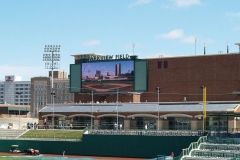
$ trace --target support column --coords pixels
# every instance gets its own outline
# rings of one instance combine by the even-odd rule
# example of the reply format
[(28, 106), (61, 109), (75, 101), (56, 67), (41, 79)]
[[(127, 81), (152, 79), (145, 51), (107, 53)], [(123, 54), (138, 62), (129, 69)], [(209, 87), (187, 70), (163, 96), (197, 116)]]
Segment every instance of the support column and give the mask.
[(197, 130), (203, 130), (203, 121), (202, 117), (200, 118), (198, 118), (196, 124), (197, 122)]
[(133, 96), (133, 103), (140, 103), (141, 95), (140, 93), (134, 93)]
[(98, 119), (94, 119), (94, 127), (92, 128), (96, 129), (99, 129), (100, 120)]
[(233, 117), (228, 117), (228, 132), (236, 131), (235, 130), (235, 124), (236, 126), (235, 118)]
[(71, 120), (67, 118), (65, 120), (65, 125), (70, 126)]
[(199, 130), (198, 125), (198, 120), (196, 119), (192, 119), (191, 122), (191, 129), (192, 131), (196, 131)]
[(234, 121), (233, 124), (234, 122), (233, 126), (234, 130), (233, 128), (233, 132), (237, 131), (236, 127), (237, 129), (237, 117), (234, 117)]
[(39, 126), (43, 126), (44, 124), (44, 120), (40, 119), (38, 122), (38, 124)]
[(164, 128), (163, 129), (164, 123), (162, 119), (159, 119), (158, 121), (157, 119), (156, 130), (159, 124), (159, 130), (163, 130)]
[(156, 122), (157, 122), (156, 125), (156, 129), (157, 131), (157, 127), (159, 123), (159, 130), (168, 130), (169, 128), (169, 126), (167, 118), (161, 119), (160, 117), (159, 122), (157, 119)]
[(126, 118), (125, 120), (124, 118), (124, 130), (129, 130), (130, 128), (130, 119)]
[(239, 131), (240, 123), (240, 117), (235, 117), (235, 125), (236, 123), (235, 131), (239, 132), (237, 131)]

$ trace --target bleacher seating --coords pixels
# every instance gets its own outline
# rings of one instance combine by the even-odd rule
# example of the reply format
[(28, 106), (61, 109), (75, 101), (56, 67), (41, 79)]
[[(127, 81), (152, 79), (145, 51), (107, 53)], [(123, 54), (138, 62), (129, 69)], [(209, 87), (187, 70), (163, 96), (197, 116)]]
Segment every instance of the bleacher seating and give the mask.
[(192, 149), (189, 153), (189, 154), (182, 157), (181, 160), (227, 160), (240, 159), (240, 143), (239, 139), (229, 138), (218, 138), (208, 137), (206, 141), (199, 144), (197, 148)]

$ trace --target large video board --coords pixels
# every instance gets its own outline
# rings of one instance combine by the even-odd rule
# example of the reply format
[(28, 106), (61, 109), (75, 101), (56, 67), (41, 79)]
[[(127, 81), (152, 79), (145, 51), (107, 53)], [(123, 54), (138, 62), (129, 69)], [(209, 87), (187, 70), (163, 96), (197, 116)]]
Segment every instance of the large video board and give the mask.
[(102, 61), (90, 62), (82, 63), (81, 70), (81, 84), (82, 92), (88, 91), (101, 92), (116, 92), (116, 88), (120, 91), (132, 91), (134, 90), (133, 86), (134, 82), (134, 61), (130, 60), (117, 60), (113, 61)]

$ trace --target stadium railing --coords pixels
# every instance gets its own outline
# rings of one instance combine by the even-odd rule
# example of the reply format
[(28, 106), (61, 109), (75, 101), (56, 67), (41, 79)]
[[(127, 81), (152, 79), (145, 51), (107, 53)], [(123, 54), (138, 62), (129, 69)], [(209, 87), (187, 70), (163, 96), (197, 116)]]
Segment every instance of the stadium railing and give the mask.
[(207, 140), (207, 136), (202, 136), (202, 138), (201, 136), (197, 142), (192, 142), (188, 148), (182, 150), (182, 152), (179, 156), (174, 158), (174, 160), (180, 160), (185, 156), (189, 156), (191, 151), (194, 149), (198, 148), (198, 146), (202, 143), (206, 142)]
[(88, 132), (89, 134), (102, 135), (133, 135), (150, 136), (202, 136), (202, 132), (197, 131), (185, 130), (163, 130), (159, 131), (149, 130), (91, 130), (91, 128)]

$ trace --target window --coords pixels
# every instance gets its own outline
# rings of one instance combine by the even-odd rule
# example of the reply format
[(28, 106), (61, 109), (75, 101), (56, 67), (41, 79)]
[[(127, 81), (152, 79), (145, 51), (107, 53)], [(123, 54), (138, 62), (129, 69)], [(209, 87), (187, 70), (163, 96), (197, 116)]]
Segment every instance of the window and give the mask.
[(162, 61), (158, 61), (158, 69), (161, 69), (162, 67)]
[(158, 69), (164, 68), (168, 68), (168, 61), (158, 61)]
[(168, 68), (168, 61), (164, 61), (164, 68)]

